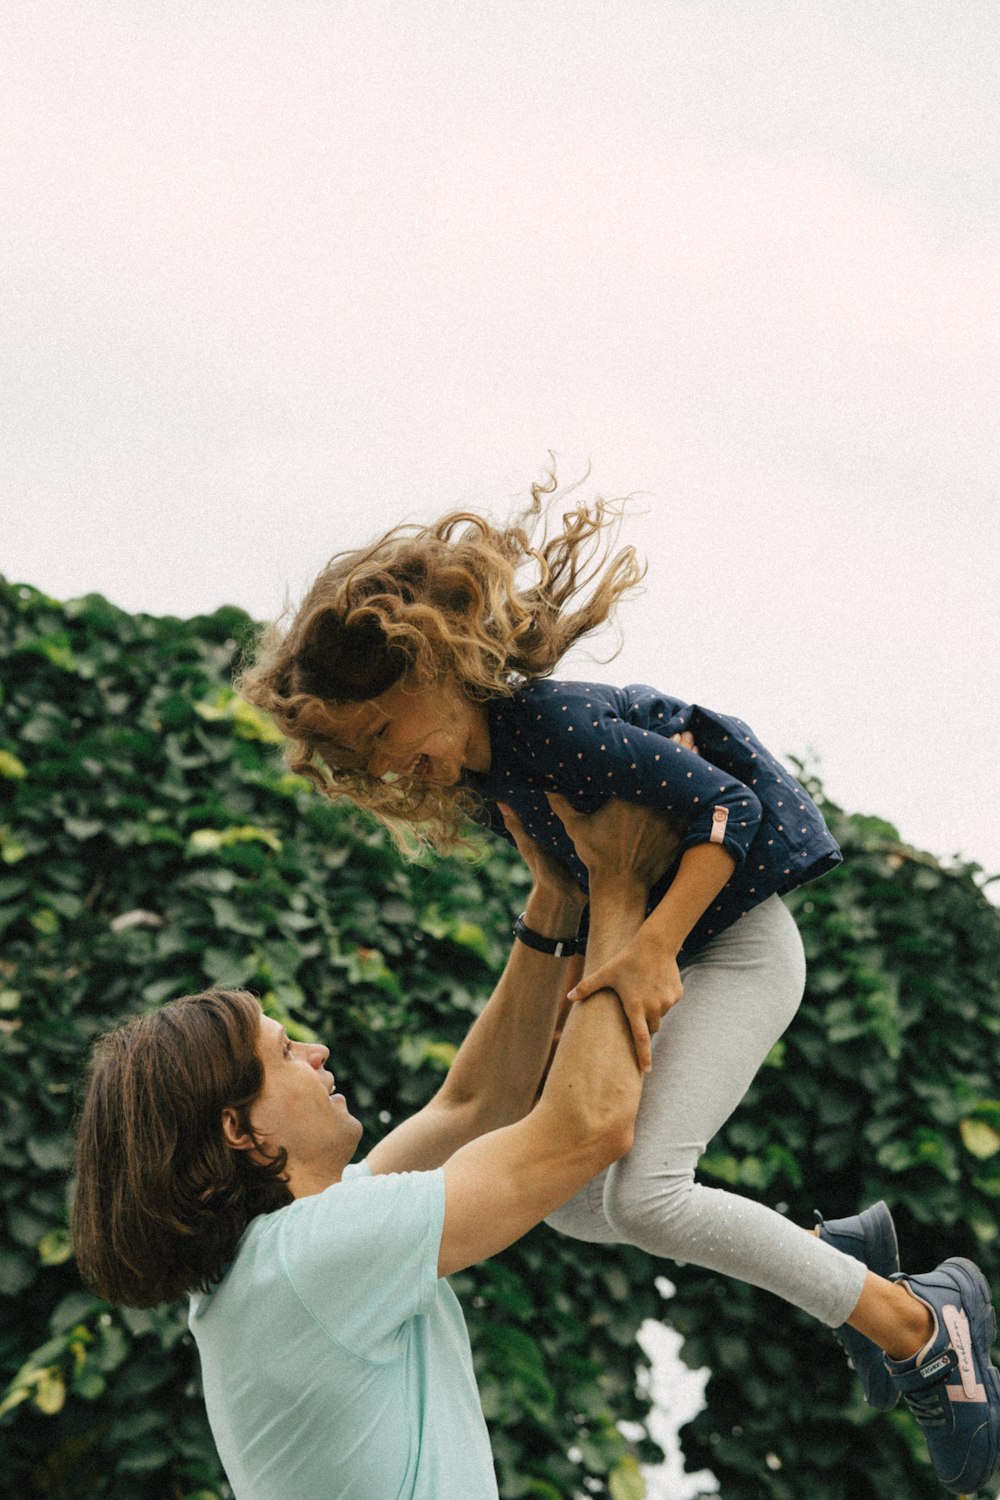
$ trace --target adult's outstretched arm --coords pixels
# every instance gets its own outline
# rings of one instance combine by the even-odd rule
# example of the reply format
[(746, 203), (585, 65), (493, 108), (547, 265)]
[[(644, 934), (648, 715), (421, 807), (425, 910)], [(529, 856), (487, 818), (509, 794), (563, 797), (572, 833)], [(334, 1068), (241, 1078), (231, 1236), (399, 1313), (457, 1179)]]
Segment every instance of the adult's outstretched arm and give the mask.
[[(427, 1169), (440, 1165), (469, 1141), (522, 1118), (534, 1104), (552, 1047), (553, 1032), (569, 982), (580, 975), (570, 958), (542, 953), (516, 940), (491, 998), (463, 1042), (440, 1089), (426, 1107), (394, 1130), (367, 1158), (373, 1173)], [(524, 913), (527, 927), (551, 940), (575, 936), (586, 897), (573, 877), (557, 859), (529, 839), (512, 809), (500, 807), (509, 833), (533, 876), (533, 884)]]
[[(605, 1167), (629, 1151), (643, 1083), (627, 1021), (616, 995), (607, 989), (572, 1007), (537, 1106), (522, 1121), (484, 1136), (463, 1147), (445, 1163), (446, 1210), (439, 1256), (439, 1274), (447, 1275), (499, 1252), (521, 1237)], [(588, 958), (595, 964), (605, 961), (627, 941), (644, 919), (647, 889), (640, 881), (598, 879), (591, 875), (591, 924)]]

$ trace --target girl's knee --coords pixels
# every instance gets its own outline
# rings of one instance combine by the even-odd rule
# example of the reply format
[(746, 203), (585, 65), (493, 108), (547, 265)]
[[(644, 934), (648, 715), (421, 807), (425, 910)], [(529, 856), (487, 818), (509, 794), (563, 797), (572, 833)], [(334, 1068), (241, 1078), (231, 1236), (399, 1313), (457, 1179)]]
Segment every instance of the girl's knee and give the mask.
[(564, 1236), (590, 1243), (618, 1243), (616, 1232), (607, 1220), (602, 1202), (601, 1183), (591, 1184), (546, 1217), (545, 1224)]
[(611, 1174), (605, 1188), (604, 1207), (607, 1218), (622, 1241), (659, 1254), (668, 1254), (670, 1240), (682, 1232), (690, 1209), (694, 1184), (693, 1170), (678, 1173), (641, 1177), (633, 1173)]
[(588, 1240), (588, 1230), (590, 1226), (587, 1216), (574, 1209), (572, 1203), (564, 1205), (545, 1217), (544, 1223), (562, 1235), (576, 1239)]

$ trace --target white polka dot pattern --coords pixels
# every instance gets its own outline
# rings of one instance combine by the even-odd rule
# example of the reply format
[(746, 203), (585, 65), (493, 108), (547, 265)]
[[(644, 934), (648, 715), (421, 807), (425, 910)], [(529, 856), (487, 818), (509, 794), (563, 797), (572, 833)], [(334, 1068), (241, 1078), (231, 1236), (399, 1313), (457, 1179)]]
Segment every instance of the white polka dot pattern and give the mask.
[[(744, 722), (668, 696), (645, 684), (623, 687), (542, 679), (524, 686), (509, 699), (493, 699), (488, 706), (492, 760), (488, 774), (468, 777), (490, 803), (500, 798), (515, 807), (529, 833), (558, 856), (586, 889), (586, 873), (546, 799), (545, 792), (560, 791), (580, 810), (594, 810), (610, 797), (647, 803), (673, 813), (687, 826), (683, 849), (719, 839), (738, 863), (719, 900), (693, 929), (683, 951), (687, 956), (770, 894), (787, 891), (840, 863), (840, 852), (815, 805), (785, 767), (756, 738)], [(673, 742), (671, 736), (690, 729), (699, 753)], [(799, 817), (791, 831), (785, 826), (785, 804), (790, 796)], [(660, 898), (674, 870), (670, 870), (653, 891), (651, 905)], [(491, 826), (503, 834), (502, 820), (495, 813)]]

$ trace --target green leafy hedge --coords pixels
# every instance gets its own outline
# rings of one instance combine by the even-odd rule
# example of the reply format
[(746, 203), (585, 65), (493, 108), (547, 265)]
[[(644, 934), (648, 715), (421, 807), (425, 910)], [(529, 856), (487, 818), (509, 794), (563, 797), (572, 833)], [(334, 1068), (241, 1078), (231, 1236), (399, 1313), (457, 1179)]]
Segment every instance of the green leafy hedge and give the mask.
[[(525, 876), (508, 850), (493, 844), (480, 860), (403, 866), (380, 831), (348, 811), (331, 807), (283, 769), (269, 728), (230, 691), (230, 673), (251, 622), (234, 608), (191, 621), (125, 615), (96, 595), (62, 605), (25, 586), (0, 586), (0, 1075), (0, 1455), (7, 1491), (23, 1496), (206, 1499), (227, 1495), (200, 1403), (196, 1362), (180, 1309), (118, 1312), (82, 1292), (68, 1251), (67, 1184), (72, 1114), (90, 1042), (124, 1015), (210, 983), (249, 985), (278, 1016), (326, 1038), (371, 1142), (431, 1094), (501, 964)], [(810, 991), (802, 1012), (705, 1162), (706, 1178), (785, 1204), (801, 1223), (885, 1195), (897, 1211), (907, 1264), (926, 1265), (952, 1251), (972, 1252), (996, 1280), (1000, 1191), (999, 923), (967, 870), (948, 871), (902, 847), (890, 827), (828, 810), (848, 854), (847, 867), (794, 897), (810, 958)], [(832, 1338), (772, 1298), (690, 1268), (658, 1267), (633, 1250), (584, 1247), (541, 1228), (503, 1256), (455, 1280), (467, 1314), (504, 1500), (602, 1495), (637, 1500), (655, 1444), (625, 1441), (616, 1422), (642, 1424), (648, 1411), (635, 1332), (645, 1318), (666, 1316), (685, 1336), (685, 1359), (712, 1368), (705, 1409), (683, 1433), (689, 1466), (713, 1470), (727, 1499), (937, 1494), (909, 1417), (874, 1418), (859, 1402)], [(654, 1286), (661, 1268), (678, 1286), (667, 1306)]]

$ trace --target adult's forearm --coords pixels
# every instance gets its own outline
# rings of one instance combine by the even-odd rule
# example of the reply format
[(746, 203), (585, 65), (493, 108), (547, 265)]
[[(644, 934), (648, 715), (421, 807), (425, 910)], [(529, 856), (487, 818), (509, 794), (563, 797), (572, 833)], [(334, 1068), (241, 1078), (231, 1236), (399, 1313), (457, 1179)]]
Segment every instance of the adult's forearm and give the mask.
[[(619, 1140), (626, 1151), (641, 1096), (643, 1076), (638, 1066), (630, 1030), (617, 995), (606, 989), (571, 1007), (538, 1107), (550, 1112), (554, 1129), (568, 1129)], [(645, 918), (646, 887), (619, 879), (607, 884), (591, 879), (591, 920), (587, 960), (587, 968), (595, 968), (608, 961), (628, 943)]]
[[(442, 1101), (473, 1106), (475, 1114), (473, 1133), (480, 1133), (521, 1119), (532, 1107), (549, 1055), (555, 1025), (566, 990), (569, 960), (538, 952), (515, 940), (508, 961), (492, 996), (459, 1049), (441, 1092)], [(535, 887), (524, 910), (527, 925), (544, 936), (555, 938), (571, 936), (576, 930), (580, 912), (579, 900)]]

